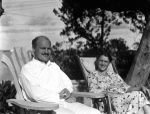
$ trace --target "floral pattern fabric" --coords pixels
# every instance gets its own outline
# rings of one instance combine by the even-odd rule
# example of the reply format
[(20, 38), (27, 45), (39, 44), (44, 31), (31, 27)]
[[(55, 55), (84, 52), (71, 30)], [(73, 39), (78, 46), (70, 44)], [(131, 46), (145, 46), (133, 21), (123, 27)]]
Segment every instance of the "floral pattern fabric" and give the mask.
[(113, 93), (114, 93), (111, 97), (111, 102), (113, 109), (114, 114), (136, 114), (140, 108), (147, 104), (150, 104), (149, 102), (143, 93), (144, 92), (138, 91), (128, 92), (126, 93), (127, 90), (130, 86), (126, 84), (123, 80), (118, 74), (111, 72), (107, 72), (105, 76), (101, 74), (97, 71), (93, 71), (95, 72), (90, 73), (88, 77), (89, 86), (90, 92), (98, 93), (103, 91), (107, 91)]

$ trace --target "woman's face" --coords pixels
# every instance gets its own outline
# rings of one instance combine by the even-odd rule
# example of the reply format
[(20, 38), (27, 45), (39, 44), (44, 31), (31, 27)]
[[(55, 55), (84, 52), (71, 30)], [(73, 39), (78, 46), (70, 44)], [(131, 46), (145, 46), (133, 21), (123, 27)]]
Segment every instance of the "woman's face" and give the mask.
[(107, 70), (108, 67), (110, 62), (108, 57), (103, 55), (102, 55), (98, 58), (97, 62), (97, 66), (99, 71), (102, 72), (106, 70)]

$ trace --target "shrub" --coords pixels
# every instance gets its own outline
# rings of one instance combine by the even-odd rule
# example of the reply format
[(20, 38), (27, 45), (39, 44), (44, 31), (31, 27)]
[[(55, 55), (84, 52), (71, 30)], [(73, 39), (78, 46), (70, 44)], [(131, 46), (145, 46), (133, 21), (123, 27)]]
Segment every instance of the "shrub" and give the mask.
[(10, 99), (15, 98), (16, 92), (16, 90), (14, 84), (11, 83), (11, 81), (2, 81), (0, 84), (0, 113), (3, 114), (16, 114), (16, 108), (11, 106), (11, 108), (6, 101), (8, 99)]

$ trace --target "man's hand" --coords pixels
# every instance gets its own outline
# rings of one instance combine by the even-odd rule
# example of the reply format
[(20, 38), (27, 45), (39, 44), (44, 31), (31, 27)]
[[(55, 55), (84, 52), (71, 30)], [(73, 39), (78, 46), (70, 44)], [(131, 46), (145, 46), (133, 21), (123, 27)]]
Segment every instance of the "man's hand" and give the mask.
[(126, 92), (139, 91), (141, 90), (141, 87), (132, 87), (128, 88), (128, 90)]
[(68, 89), (64, 88), (59, 94), (60, 95), (60, 99), (67, 99), (70, 95), (70, 93)]

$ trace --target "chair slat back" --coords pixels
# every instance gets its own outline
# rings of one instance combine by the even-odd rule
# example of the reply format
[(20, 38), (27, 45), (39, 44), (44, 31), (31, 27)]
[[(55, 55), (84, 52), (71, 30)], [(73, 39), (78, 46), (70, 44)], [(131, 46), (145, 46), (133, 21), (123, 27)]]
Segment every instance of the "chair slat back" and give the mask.
[(20, 73), (21, 69), (21, 67), (18, 62), (18, 59), (16, 57), (15, 52), (12, 52), (10, 56), (11, 61), (16, 73), (17, 78), (19, 78)]
[(32, 50), (28, 50), (27, 53), (24, 54), (28, 54), (24, 57), (28, 56), (29, 60), (29, 61), (32, 60), (33, 56), (34, 58), (34, 54)]
[(13, 65), (11, 60), (10, 57), (9, 57), (6, 55), (1, 51), (0, 50), (1, 56), (1, 63), (2, 61), (5, 65), (6, 63), (6, 65), (9, 69), (13, 77), (13, 81), (17, 92), (17, 96), (16, 94), (17, 99), (21, 99), (22, 101), (23, 97), (22, 92), (19, 84), (18, 81), (17, 75), (18, 75), (15, 69), (17, 69), (13, 67), (15, 66)]
[[(11, 56), (5, 55), (1, 50), (0, 54), (1, 52), (1, 61), (7, 65), (7, 66), (10, 70), (13, 77), (14, 84), (17, 91), (17, 99), (21, 99), (22, 100), (24, 99), (23, 96), (21, 88), (19, 83), (19, 79), (20, 73), (22, 66), (31, 60), (31, 58), (29, 58), (26, 48), (22, 47), (15, 47), (14, 50), (10, 55)], [(29, 54), (31, 54), (30, 52)]]
[(15, 62), (19, 62), (18, 63), (20, 67), (21, 69), (22, 67), (25, 63), (25, 61), (23, 57), (22, 52), (20, 47), (14, 47), (14, 52), (16, 56), (17, 61)]
[(30, 54), (30, 55), (32, 54), (28, 53), (29, 52), (25, 49), (27, 48), (21, 47), (22, 56), (23, 56), (24, 63), (28, 63), (31, 59), (32, 58), (28, 55)]

